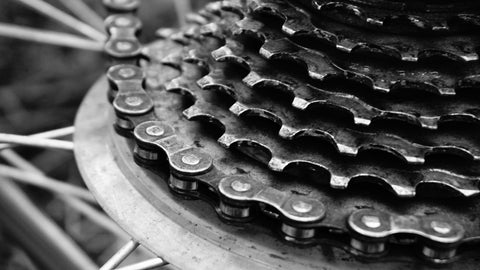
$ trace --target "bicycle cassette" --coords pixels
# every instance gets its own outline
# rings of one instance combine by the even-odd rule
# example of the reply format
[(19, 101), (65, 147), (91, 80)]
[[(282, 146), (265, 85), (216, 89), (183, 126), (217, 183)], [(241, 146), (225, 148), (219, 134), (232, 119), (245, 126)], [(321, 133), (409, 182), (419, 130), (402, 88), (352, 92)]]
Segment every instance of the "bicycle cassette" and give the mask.
[(142, 23), (135, 15), (136, 5), (104, 0), (112, 14), (105, 20), (108, 34), (105, 51), (113, 60), (105, 79), (101, 79), (85, 99), (77, 117), (76, 154), (80, 169), (89, 187), (106, 211), (133, 237), (174, 265), (182, 268), (219, 269), (272, 268), (301, 269), (398, 269), (418, 266), (474, 269), (478, 258), (480, 231), (480, 139), (480, 113), (478, 95), (480, 65), (476, 51), (479, 42), (472, 29), (478, 29), (476, 4), (415, 3), (394, 1), (396, 8), (389, 7), (390, 1), (312, 1), (229, 0), (211, 3), (197, 13), (187, 16), (188, 25), (180, 29), (158, 29), (157, 40), (143, 45), (137, 39)]

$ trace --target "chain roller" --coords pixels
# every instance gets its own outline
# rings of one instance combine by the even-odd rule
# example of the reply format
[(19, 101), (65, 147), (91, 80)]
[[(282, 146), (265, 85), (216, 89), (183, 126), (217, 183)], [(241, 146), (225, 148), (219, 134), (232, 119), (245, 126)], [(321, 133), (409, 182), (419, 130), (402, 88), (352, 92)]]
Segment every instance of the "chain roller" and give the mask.
[(365, 209), (356, 212), (351, 215), (348, 220), (348, 226), (355, 233), (351, 240), (352, 247), (368, 254), (376, 254), (385, 252), (388, 239), (400, 234), (406, 234), (416, 236), (421, 238), (422, 245), (422, 254), (427, 258), (439, 262), (452, 258), (455, 254), (457, 248), (465, 233), (463, 226), (459, 223), (440, 216), (428, 217), (422, 217), (410, 215), (393, 215), (386, 213)]
[[(154, 113), (154, 104), (145, 87), (145, 74), (139, 66), (139, 60), (142, 55), (142, 46), (137, 38), (142, 23), (133, 14), (138, 7), (139, 1), (129, 0), (103, 0), (109, 11), (120, 13), (109, 16), (105, 22), (109, 35), (105, 48), (106, 53), (114, 59), (114, 65), (108, 69), (107, 76), (110, 86), (110, 95), (117, 118), (116, 127), (120, 134), (133, 137), (136, 143), (134, 151), (137, 160), (147, 166), (156, 166), (166, 159), (170, 169), (169, 186), (174, 193), (191, 198), (203, 198), (201, 192), (213, 192), (217, 199), (215, 206), (221, 217), (229, 221), (244, 222), (251, 220), (257, 213), (263, 213), (280, 221), (279, 228), (286, 240), (298, 243), (313, 243), (328, 228), (328, 224), (321, 223), (325, 216), (330, 214), (321, 199), (279, 190), (244, 175), (226, 175), (216, 168), (215, 161), (209, 154), (197, 148), (186, 145), (172, 127), (159, 120)], [(420, 243), (423, 257), (437, 263), (449, 262), (455, 255), (456, 251), (464, 236), (464, 229), (460, 223), (442, 215), (428, 216), (392, 215), (380, 211), (363, 209), (354, 211), (344, 219), (350, 235), (350, 248), (362, 254), (372, 255), (385, 253), (389, 242), (394, 236), (399, 235), (421, 239), (413, 242)], [(263, 52), (269, 56), (280, 53), (279, 48), (271, 53)]]

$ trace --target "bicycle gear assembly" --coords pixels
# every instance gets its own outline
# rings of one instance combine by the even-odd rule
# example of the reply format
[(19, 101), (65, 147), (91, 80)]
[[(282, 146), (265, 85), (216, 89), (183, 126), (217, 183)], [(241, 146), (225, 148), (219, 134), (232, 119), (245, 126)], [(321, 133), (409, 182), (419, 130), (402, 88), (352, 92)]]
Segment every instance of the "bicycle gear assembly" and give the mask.
[(188, 25), (180, 29), (158, 29), (156, 42), (141, 45), (137, 38), (142, 26), (135, 14), (138, 1), (103, 1), (112, 14), (105, 21), (108, 34), (105, 51), (112, 59), (106, 75), (91, 89), (79, 111), (76, 122), (76, 159), (88, 186), (104, 209), (134, 238), (156, 254), (182, 269), (397, 269), (424, 267), (476, 269), (479, 265), (480, 237), (480, 112), (478, 96), (480, 71), (478, 52), (479, 5), (473, 1), (452, 2), (444, 1), (315, 1), (229, 0), (211, 3), (197, 13), (187, 16)]

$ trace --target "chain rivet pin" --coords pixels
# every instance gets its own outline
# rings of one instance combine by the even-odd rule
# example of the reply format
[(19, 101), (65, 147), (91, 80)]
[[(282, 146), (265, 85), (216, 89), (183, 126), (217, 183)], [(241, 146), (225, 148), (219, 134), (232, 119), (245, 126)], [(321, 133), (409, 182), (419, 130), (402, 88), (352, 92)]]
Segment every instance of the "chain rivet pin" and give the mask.
[(251, 184), (238, 180), (236, 180), (231, 183), (231, 186), (234, 191), (241, 192), (245, 192), (250, 190), (251, 188)]
[(446, 222), (438, 221), (432, 221), (430, 225), (431, 225), (432, 229), (436, 232), (440, 234), (446, 234), (450, 233), (452, 229), (451, 225)]
[(135, 107), (140, 105), (144, 102), (143, 101), (140, 97), (134, 96), (130, 96), (125, 99), (125, 103), (129, 105), (130, 106), (131, 106)]
[(310, 212), (313, 208), (313, 206), (309, 203), (305, 202), (301, 200), (296, 200), (298, 201), (293, 202), (292, 206), (293, 210), (294, 210), (299, 213), (306, 213)]
[(162, 127), (156, 125), (146, 128), (145, 133), (151, 136), (162, 136), (165, 132), (165, 131)]
[(181, 160), (184, 164), (194, 166), (199, 164), (201, 160), (199, 157), (193, 154), (188, 154), (183, 156), (182, 156)]
[(121, 68), (118, 72), (118, 73), (122, 78), (127, 79), (133, 77), (136, 73), (134, 69), (132, 68)]
[(363, 215), (361, 219), (362, 223), (368, 227), (373, 229), (377, 228), (381, 226), (381, 222), (379, 217), (377, 216), (367, 215)]

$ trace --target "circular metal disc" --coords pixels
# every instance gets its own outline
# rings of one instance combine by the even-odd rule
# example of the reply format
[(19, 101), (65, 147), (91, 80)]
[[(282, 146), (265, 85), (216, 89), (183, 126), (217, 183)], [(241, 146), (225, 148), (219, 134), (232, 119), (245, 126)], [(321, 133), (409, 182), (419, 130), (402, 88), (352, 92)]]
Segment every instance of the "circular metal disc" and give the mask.
[(173, 195), (168, 188), (165, 178), (139, 166), (133, 160), (132, 141), (117, 135), (113, 128), (114, 116), (111, 106), (107, 100), (108, 85), (105, 78), (101, 78), (90, 90), (79, 110), (76, 121), (75, 144), (75, 154), (80, 171), (87, 185), (105, 211), (126, 231), (144, 246), (180, 269), (345, 269), (408, 269), (419, 266), (411, 259), (399, 259), (394, 262), (379, 261), (367, 263), (360, 262), (341, 249), (330, 246), (300, 247), (281, 241), (268, 224), (247, 224), (239, 226), (224, 223), (220, 220), (211, 206), (203, 201), (184, 200)]

